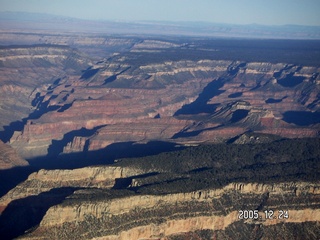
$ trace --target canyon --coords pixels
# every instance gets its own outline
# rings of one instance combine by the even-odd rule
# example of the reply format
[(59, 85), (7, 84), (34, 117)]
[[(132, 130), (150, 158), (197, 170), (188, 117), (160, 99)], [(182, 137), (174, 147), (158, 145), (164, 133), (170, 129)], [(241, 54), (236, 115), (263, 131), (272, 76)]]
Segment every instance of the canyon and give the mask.
[[(150, 40), (133, 46), (129, 52), (117, 55), (98, 62), (93, 62), (82, 57), (80, 53), (67, 47), (30, 47), (11, 49), (2, 49), (2, 89), (5, 106), (2, 110), (2, 125), (9, 130), (4, 132), (10, 145), (17, 150), (21, 157), (28, 159), (46, 156), (55, 157), (66, 153), (83, 152), (98, 150), (119, 142), (144, 142), (159, 140), (182, 144), (208, 142), (223, 142), (249, 131), (278, 135), (289, 138), (302, 137), (319, 137), (319, 68), (315, 66), (302, 66), (284, 63), (252, 62), (204, 59), (195, 61), (187, 59), (170, 60), (172, 49), (178, 48), (178, 44)], [(7, 82), (9, 78), (22, 79), (26, 88), (21, 92), (19, 80)], [(19, 127), (10, 127), (18, 117), (11, 114), (17, 115), (24, 120), (15, 124)], [(167, 57), (170, 61), (160, 61), (161, 57)], [(12, 98), (14, 92), (21, 93), (16, 98)], [(23, 71), (24, 77), (20, 76), (18, 70)], [(6, 108), (18, 110), (8, 112)], [(202, 56), (201, 50), (196, 57)], [(46, 79), (42, 77), (46, 70)], [(85, 70), (79, 71), (85, 66)]]
[[(318, 41), (261, 40), (235, 39), (225, 40), (193, 37), (147, 36), (106, 36), (97, 34), (29, 32), (6, 31), (0, 38), (0, 179), (3, 184), (0, 188), (0, 235), (8, 239), (171, 239), (248, 239), (273, 239), (281, 233), (284, 239), (318, 239), (320, 218), (319, 206), (320, 112), (320, 52)], [(239, 219), (239, 210), (258, 210), (260, 219)], [(276, 218), (269, 219), (264, 212), (273, 209)], [(279, 211), (286, 211), (290, 217), (281, 217)]]

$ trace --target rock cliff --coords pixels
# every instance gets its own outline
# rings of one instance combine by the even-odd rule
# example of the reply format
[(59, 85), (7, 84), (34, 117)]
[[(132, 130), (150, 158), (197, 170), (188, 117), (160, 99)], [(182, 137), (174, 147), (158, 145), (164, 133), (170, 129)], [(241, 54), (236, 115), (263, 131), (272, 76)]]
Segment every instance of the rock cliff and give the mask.
[(0, 130), (6, 129), (0, 139), (7, 141), (11, 136), (12, 128), (22, 129), (26, 118), (32, 114), (35, 119), (39, 114), (39, 110), (37, 114), (35, 111), (40, 97), (38, 92), (48, 90), (52, 84), (57, 83), (62, 79), (77, 73), (88, 66), (89, 59), (83, 58), (83, 54), (67, 46), (41, 45), (35, 46), (27, 46), (1, 47), (0, 52), (0, 112)]
[(128, 169), (117, 167), (90, 167), (86, 168), (69, 170), (41, 170), (30, 175), (26, 181), (18, 185), (1, 198), (0, 205), (1, 212), (11, 202), (29, 196), (35, 196), (41, 193), (49, 191), (56, 188), (70, 187), (79, 188), (110, 188), (114, 186), (116, 178), (125, 178), (141, 174), (141, 171), (132, 169)]
[[(200, 231), (211, 231), (211, 237), (218, 231), (227, 231), (233, 225), (238, 224), (236, 229), (241, 235), (246, 233), (241, 231), (241, 227), (256, 226), (263, 230), (266, 236), (270, 232), (269, 227), (275, 225), (286, 225), (307, 222), (314, 225), (320, 220), (320, 213), (318, 207), (320, 184), (300, 183), (288, 183), (271, 185), (252, 183), (248, 184), (238, 183), (231, 184), (221, 189), (213, 190), (202, 190), (190, 193), (172, 194), (159, 196), (151, 195), (130, 196), (106, 200), (100, 192), (78, 190), (61, 205), (54, 206), (47, 211), (38, 228), (32, 233), (21, 239), (37, 239), (42, 237), (57, 238), (65, 238), (76, 237), (82, 239), (152, 239), (156, 238), (169, 239), (174, 235)], [(239, 219), (239, 210), (255, 210), (262, 204), (268, 205), (258, 211), (259, 216), (257, 220), (250, 220)], [(299, 236), (310, 237), (316, 234), (315, 227), (304, 230)], [(276, 219), (265, 218), (265, 209), (272, 209), (275, 213)], [(308, 207), (303, 207), (299, 202), (304, 202), (306, 195), (308, 199)], [(290, 215), (285, 217), (279, 216), (284, 211)], [(91, 201), (80, 200), (89, 196)], [(268, 195), (266, 203), (262, 197)], [(248, 230), (247, 234), (253, 234)]]
[(23, 159), (17, 154), (15, 150), (10, 147), (9, 145), (5, 144), (1, 141), (0, 142), (0, 170), (13, 168), (14, 167), (23, 166), (27, 166), (28, 164), (28, 162)]

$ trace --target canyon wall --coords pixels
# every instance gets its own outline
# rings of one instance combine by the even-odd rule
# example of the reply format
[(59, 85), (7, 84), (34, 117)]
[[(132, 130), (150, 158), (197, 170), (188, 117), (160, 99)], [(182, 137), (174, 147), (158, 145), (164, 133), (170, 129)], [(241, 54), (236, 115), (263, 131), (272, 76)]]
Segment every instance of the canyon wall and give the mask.
[(44, 91), (49, 91), (50, 87), (54, 82), (58, 82), (62, 79), (79, 73), (83, 68), (88, 67), (89, 60), (84, 58), (80, 52), (65, 46), (56, 46), (52, 45), (40, 46), (26, 46), (4, 47), (0, 49), (0, 123), (0, 130), (5, 130), (0, 138), (4, 141), (8, 141), (12, 134), (11, 128), (22, 129), (26, 118), (30, 117), (37, 118), (40, 112), (44, 110), (46, 103), (43, 103), (42, 110), (36, 109), (39, 102), (39, 92)]
[(319, 133), (318, 113), (319, 71), (318, 67), (299, 67), (294, 65), (263, 63), (252, 63), (206, 60), (195, 61), (185, 60), (154, 63), (132, 62), (131, 55), (125, 57), (116, 56), (111, 60), (101, 61), (86, 70), (81, 76), (64, 78), (54, 83), (47, 89), (37, 89), (33, 94), (37, 96), (34, 101), (38, 101), (36, 106), (37, 118), (30, 116), (26, 119), (23, 130), (14, 132), (9, 144), (16, 149), (22, 157), (29, 159), (36, 157), (49, 155), (54, 150), (54, 156), (75, 152), (82, 152), (103, 149), (112, 144), (129, 141), (144, 142), (155, 140), (170, 141), (186, 144), (198, 142), (224, 142), (250, 130), (262, 133), (273, 134), (291, 138), (300, 137), (317, 137)]
[[(113, 144), (130, 142), (145, 143), (151, 141), (165, 141), (187, 145), (208, 142), (219, 143), (229, 141), (248, 131), (264, 134), (271, 134), (289, 138), (319, 136), (319, 93), (320, 73), (319, 66), (315, 64), (307, 65), (284, 62), (266, 61), (246, 61), (243, 56), (234, 52), (236, 58), (230, 60), (220, 53), (227, 50), (224, 45), (216, 41), (203, 41), (185, 42), (181, 39), (171, 40), (122, 37), (116, 38), (109, 37), (69, 35), (49, 35), (25, 34), (24, 43), (37, 45), (9, 46), (1, 48), (0, 69), (1, 73), (0, 82), (0, 114), (1, 139), (16, 149), (20, 156), (29, 160), (39, 157), (56, 158), (69, 153), (83, 153), (105, 149)], [(113, 54), (102, 57), (94, 54), (84, 55), (83, 50), (89, 46), (98, 51), (101, 47)], [(18, 33), (6, 33), (3, 40), (12, 38)]]

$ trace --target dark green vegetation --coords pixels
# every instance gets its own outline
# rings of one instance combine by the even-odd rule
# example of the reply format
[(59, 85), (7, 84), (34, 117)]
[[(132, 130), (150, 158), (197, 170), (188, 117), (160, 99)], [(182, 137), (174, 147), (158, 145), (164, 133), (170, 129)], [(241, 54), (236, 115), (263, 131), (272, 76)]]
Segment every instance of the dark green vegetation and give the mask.
[[(158, 225), (171, 220), (180, 219), (185, 219), (194, 217), (213, 216), (211, 215), (222, 216), (239, 209), (255, 209), (261, 204), (263, 196), (253, 196), (249, 194), (241, 194), (233, 190), (219, 198), (206, 202), (191, 201), (172, 204), (159, 205), (155, 207), (147, 209), (138, 207), (125, 213), (117, 215), (113, 215), (105, 212), (101, 218), (97, 218), (89, 214), (85, 216), (85, 221), (80, 222), (78, 227), (75, 223), (64, 223), (58, 230), (59, 238), (65, 239), (69, 239), (71, 232), (67, 232), (66, 229), (72, 229), (81, 239), (86, 234), (92, 238), (99, 236), (118, 234), (123, 231), (140, 226), (144, 226), (152, 224)], [(197, 231), (197, 233), (205, 234), (216, 234), (220, 237), (217, 239), (229, 239), (228, 236), (238, 240), (240, 236), (244, 237), (248, 234), (254, 234), (253, 228), (260, 225), (252, 224), (245, 224), (241, 221), (229, 225), (226, 231), (213, 231), (209, 230), (203, 231)], [(264, 235), (273, 234), (273, 232), (269, 233), (269, 226), (261, 226), (259, 235)], [(283, 198), (275, 200), (279, 207), (283, 207)], [(302, 236), (305, 229), (301, 228), (298, 233)], [(213, 239), (204, 235), (202, 239)], [(278, 224), (284, 227), (291, 227), (288, 225)], [(185, 238), (171, 238), (174, 239), (187, 239)], [(51, 230), (47, 233), (54, 234)], [(279, 231), (279, 229), (272, 229), (272, 231), (276, 230)], [(87, 229), (92, 229), (89, 233)], [(292, 203), (291, 207), (296, 205)], [(238, 230), (243, 229), (243, 232)], [(254, 239), (260, 239), (256, 237)], [(53, 235), (49, 237), (54, 237)]]
[[(123, 159), (116, 165), (139, 168), (155, 174), (142, 178), (138, 178), (139, 186), (128, 188), (130, 189), (140, 193), (161, 194), (176, 192), (188, 192), (201, 189), (222, 187), (232, 182), (246, 182), (275, 183), (289, 181), (312, 181), (319, 180), (320, 168), (320, 139), (283, 139), (271, 143), (251, 144), (229, 144), (201, 145), (196, 147), (192, 147), (179, 151), (168, 152), (153, 156), (133, 159)], [(127, 188), (130, 181), (123, 184), (122, 188)]]
[(274, 225), (268, 226), (259, 225), (255, 224), (243, 224), (240, 222), (236, 222), (227, 227), (225, 230), (219, 230), (215, 231), (209, 230), (202, 230), (189, 233), (185, 233), (173, 235), (168, 238), (170, 240), (200, 239), (218, 239), (222, 240), (237, 239), (239, 240), (256, 239), (314, 239), (315, 240), (319, 238), (315, 237), (320, 235), (320, 230), (317, 223), (308, 222), (302, 223), (282, 223)]

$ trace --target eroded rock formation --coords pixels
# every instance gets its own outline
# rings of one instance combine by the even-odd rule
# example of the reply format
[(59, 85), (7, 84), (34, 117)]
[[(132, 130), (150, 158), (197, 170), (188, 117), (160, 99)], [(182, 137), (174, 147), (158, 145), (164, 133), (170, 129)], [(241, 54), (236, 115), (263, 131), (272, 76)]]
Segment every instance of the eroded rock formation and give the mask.
[(12, 167), (27, 166), (28, 164), (28, 162), (21, 158), (14, 149), (12, 149), (9, 145), (5, 144), (1, 141), (0, 142), (0, 170), (14, 168)]
[[(37, 46), (27, 46), (1, 47), (0, 52), (0, 107), (0, 130), (6, 129), (8, 132), (12, 127), (22, 129), (25, 122), (21, 120), (30, 117), (37, 118), (40, 112), (46, 110), (44, 106), (40, 109), (39, 102), (41, 98), (38, 92), (45, 91), (50, 91), (51, 85), (55, 85), (62, 79), (66, 77), (72, 77), (72, 75), (77, 74), (84, 68), (88, 66), (88, 59), (83, 58), (83, 54), (66, 46), (41, 45)], [(8, 136), (1, 136), (1, 139), (7, 141), (11, 134), (5, 132)]]
[[(99, 62), (86, 70), (82, 75), (64, 78), (53, 84), (47, 89), (37, 89), (36, 98), (37, 103), (35, 112), (39, 113), (37, 118), (30, 116), (21, 131), (16, 131), (10, 139), (10, 144), (24, 157), (28, 159), (49, 154), (50, 150), (55, 148), (55, 142), (59, 140), (62, 145), (56, 154), (96, 150), (117, 142), (162, 140), (182, 143), (197, 142), (224, 142), (247, 131), (252, 131), (279, 135), (283, 137), (316, 137), (319, 133), (318, 93), (319, 89), (318, 79), (319, 71), (318, 67), (299, 67), (294, 65), (265, 63), (251, 63), (209, 60), (192, 61), (184, 60), (152, 63), (142, 62), (133, 62), (131, 54), (123, 56), (119, 55), (109, 60)], [(90, 135), (81, 133), (81, 128), (85, 131), (97, 130)], [(280, 81), (288, 82), (293, 81), (291, 85)], [(293, 115), (301, 116), (295, 120)], [(45, 110), (40, 113), (41, 107)], [(313, 120), (308, 120), (310, 115)]]

